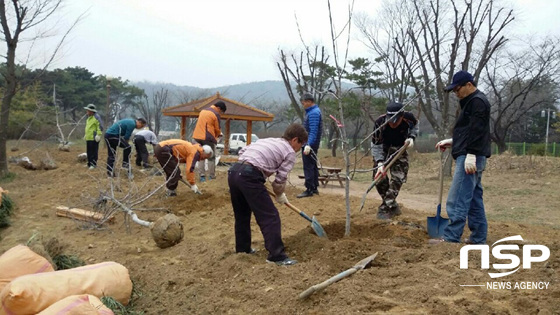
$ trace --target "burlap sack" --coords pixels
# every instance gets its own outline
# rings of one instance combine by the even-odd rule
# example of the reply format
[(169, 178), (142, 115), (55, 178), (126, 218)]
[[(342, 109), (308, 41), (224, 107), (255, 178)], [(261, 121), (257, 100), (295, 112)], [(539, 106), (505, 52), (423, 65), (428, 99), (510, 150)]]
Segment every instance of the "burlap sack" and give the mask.
[(43, 257), (32, 251), (29, 247), (22, 245), (18, 245), (10, 249), (0, 256), (0, 291), (10, 282), (14, 279), (20, 276), (44, 272), (50, 272), (54, 271), (53, 266)]
[(35, 314), (45, 309), (60, 300), (71, 295), (89, 294), (99, 297), (110, 296), (124, 305), (128, 304), (132, 289), (132, 285), (127, 268), (115, 262), (104, 262), (93, 265), (89, 265), (71, 269), (22, 276), (11, 281), (0, 293), (0, 315), (7, 314)]
[(38, 315), (109, 315), (114, 315), (114, 313), (102, 303), (100, 299), (92, 295), (83, 294), (85, 295), (73, 295), (65, 298), (53, 304), (46, 309), (40, 312)]

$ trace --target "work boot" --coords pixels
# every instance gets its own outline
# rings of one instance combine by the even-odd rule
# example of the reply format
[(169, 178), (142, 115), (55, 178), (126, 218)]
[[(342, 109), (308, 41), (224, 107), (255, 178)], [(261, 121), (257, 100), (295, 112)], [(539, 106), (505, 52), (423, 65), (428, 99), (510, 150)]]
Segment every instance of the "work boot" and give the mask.
[(393, 216), (391, 213), (387, 212), (378, 212), (377, 215), (377, 219), (384, 220), (390, 220), (394, 217)]
[(319, 195), (319, 193), (318, 189), (315, 189), (311, 192), (313, 192), (313, 194)]
[(206, 180), (205, 176), (200, 176), (200, 181), (201, 183), (206, 181)]
[(402, 212), (399, 205), (398, 206), (398, 203), (396, 207), (390, 207), (388, 211), (392, 216), (398, 216), (402, 214)]
[(313, 195), (313, 191), (309, 190), (305, 190), (305, 191), (301, 193), (298, 196), (297, 194), (297, 198), (312, 197)]
[(168, 197), (169, 196), (170, 197), (177, 196), (177, 195), (175, 190), (168, 189), (166, 193)]

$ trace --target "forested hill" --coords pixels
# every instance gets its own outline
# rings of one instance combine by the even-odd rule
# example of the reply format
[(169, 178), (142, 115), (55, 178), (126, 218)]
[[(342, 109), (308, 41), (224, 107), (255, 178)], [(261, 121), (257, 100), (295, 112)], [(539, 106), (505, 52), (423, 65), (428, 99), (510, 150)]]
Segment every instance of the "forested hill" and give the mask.
[(161, 88), (169, 90), (174, 99), (173, 102), (178, 104), (187, 99), (192, 100), (210, 96), (218, 92), (225, 97), (244, 103), (250, 104), (255, 102), (272, 103), (287, 103), (289, 100), (283, 81), (264, 81), (239, 84), (212, 88), (201, 88), (190, 86), (179, 86), (168, 83), (150, 82), (146, 81), (134, 82), (130, 83), (144, 90), (149, 98), (156, 91), (160, 90)]

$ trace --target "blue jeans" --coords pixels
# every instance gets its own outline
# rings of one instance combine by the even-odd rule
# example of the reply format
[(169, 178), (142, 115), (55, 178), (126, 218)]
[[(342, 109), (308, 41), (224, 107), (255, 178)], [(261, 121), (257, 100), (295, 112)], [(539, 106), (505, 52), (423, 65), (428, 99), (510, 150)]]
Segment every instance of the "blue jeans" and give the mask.
[(451, 185), (447, 199), (446, 208), (450, 221), (444, 232), (444, 239), (449, 242), (460, 242), (467, 219), (470, 232), (469, 241), (475, 244), (485, 244), (487, 237), (487, 223), (483, 201), (483, 189), (481, 183), (482, 174), (486, 165), (486, 156), (476, 156), (476, 162), (477, 172), (474, 174), (465, 174), (464, 166), (466, 155), (461, 155), (456, 160), (456, 166)]

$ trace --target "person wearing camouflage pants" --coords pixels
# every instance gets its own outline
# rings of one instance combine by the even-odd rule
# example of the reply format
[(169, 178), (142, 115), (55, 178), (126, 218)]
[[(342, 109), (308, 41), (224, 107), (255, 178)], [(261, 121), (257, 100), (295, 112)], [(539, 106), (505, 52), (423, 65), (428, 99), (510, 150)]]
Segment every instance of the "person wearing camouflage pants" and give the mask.
[(380, 116), (375, 122), (375, 131), (372, 138), (372, 153), (374, 161), (377, 165), (377, 170), (374, 176), (374, 180), (378, 180), (376, 188), (383, 201), (378, 209), (377, 219), (390, 219), (401, 214), (401, 211), (396, 199), (402, 186), (406, 181), (409, 167), (408, 158), (408, 153), (404, 151), (400, 157), (390, 166), (390, 179), (386, 175), (387, 171), (385, 167), (389, 160), (395, 153), (400, 148), (406, 143), (408, 143), (408, 148), (411, 148), (418, 133), (418, 121), (412, 113), (404, 111), (403, 104), (395, 102), (390, 102), (387, 107), (387, 113)]
[[(404, 152), (393, 164), (390, 169), (390, 181), (386, 175), (377, 183), (376, 188), (382, 199), (382, 202), (378, 209), (378, 216), (388, 217), (397, 216), (401, 214), (400, 208), (396, 200), (402, 185), (402, 184), (406, 182), (409, 166), (408, 161), (408, 153)], [(395, 147), (391, 147), (387, 155), (390, 156), (399, 149)]]

